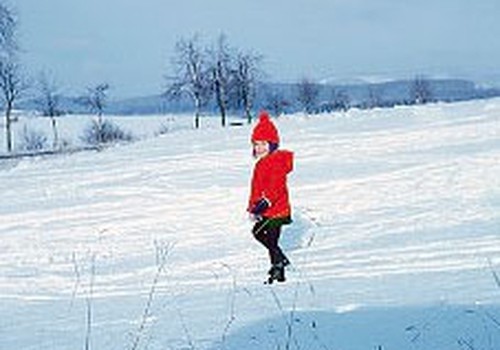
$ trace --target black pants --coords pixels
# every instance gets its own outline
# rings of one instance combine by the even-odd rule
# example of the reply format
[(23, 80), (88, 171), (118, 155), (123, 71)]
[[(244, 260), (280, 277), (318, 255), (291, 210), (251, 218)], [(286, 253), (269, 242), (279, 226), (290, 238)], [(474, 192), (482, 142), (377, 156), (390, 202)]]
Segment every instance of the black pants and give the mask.
[(275, 265), (278, 263), (288, 261), (286, 257), (279, 246), (279, 240), (281, 232), (281, 225), (269, 225), (269, 220), (265, 219), (256, 223), (253, 228), (252, 232), (257, 241), (258, 241), (268, 249), (271, 264)]

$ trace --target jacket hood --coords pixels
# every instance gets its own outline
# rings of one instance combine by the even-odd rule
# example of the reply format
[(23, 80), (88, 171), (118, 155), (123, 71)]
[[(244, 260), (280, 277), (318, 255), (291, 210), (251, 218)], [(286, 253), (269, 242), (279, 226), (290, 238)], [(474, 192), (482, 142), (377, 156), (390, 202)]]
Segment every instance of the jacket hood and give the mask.
[(269, 158), (269, 161), (274, 163), (277, 165), (278, 169), (282, 170), (285, 174), (287, 174), (293, 171), (293, 164), (294, 156), (293, 152), (286, 150), (278, 150), (268, 155), (266, 158)]

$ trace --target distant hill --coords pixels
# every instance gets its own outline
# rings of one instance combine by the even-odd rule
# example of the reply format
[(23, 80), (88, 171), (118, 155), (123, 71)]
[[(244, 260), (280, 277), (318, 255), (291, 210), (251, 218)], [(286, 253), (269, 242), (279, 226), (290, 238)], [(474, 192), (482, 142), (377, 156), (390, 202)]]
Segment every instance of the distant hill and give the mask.
[[(408, 103), (413, 80), (397, 80), (388, 82), (373, 83), (327, 84), (319, 84), (318, 106), (323, 105), (331, 100), (334, 92), (340, 92), (347, 96), (351, 106), (362, 107), (375, 97), (379, 106), (390, 106)], [(186, 98), (176, 101), (167, 100), (159, 94), (155, 95), (116, 100), (110, 101), (105, 111), (107, 114), (124, 115), (139, 115), (190, 112), (193, 108), (190, 100)], [(433, 100), (450, 102), (486, 98), (500, 96), (500, 88), (487, 88), (481, 87), (470, 81), (457, 79), (428, 79), (429, 86)], [(296, 100), (297, 90), (297, 84), (291, 83), (261, 83), (257, 90), (257, 95), (254, 102), (255, 109), (267, 108), (270, 94), (279, 95), (286, 103), (285, 112), (294, 112), (301, 109)], [(84, 113), (88, 110), (79, 103), (77, 98), (71, 97), (61, 97), (61, 110), (67, 113)], [(38, 105), (32, 100), (20, 102), (17, 107), (23, 109), (36, 110)], [(216, 106), (212, 103), (206, 107), (206, 112), (216, 112)]]
[[(348, 96), (351, 106), (355, 106), (359, 107), (365, 105), (372, 97), (369, 95), (375, 95), (382, 106), (390, 106), (400, 104), (407, 104), (409, 101), (411, 88), (414, 82), (413, 80), (399, 80), (395, 81), (376, 83), (357, 83), (342, 85), (321, 84), (321, 86), (318, 100), (319, 104), (326, 102), (332, 99), (333, 91), (341, 92)], [(500, 96), (500, 89), (478, 87), (475, 83), (470, 81), (457, 79), (436, 79), (428, 81), (433, 100), (448, 102), (477, 99)], [(264, 84), (257, 99), (261, 103), (265, 101), (265, 95), (266, 91), (279, 91), (284, 97), (290, 101), (296, 101), (297, 84)], [(299, 108), (296, 102), (291, 104), (290, 109), (295, 110)]]

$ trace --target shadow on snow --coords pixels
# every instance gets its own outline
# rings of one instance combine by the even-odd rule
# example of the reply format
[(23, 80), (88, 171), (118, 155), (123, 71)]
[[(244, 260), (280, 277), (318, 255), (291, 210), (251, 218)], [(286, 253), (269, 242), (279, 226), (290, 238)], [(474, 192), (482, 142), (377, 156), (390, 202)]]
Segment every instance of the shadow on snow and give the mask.
[(281, 316), (265, 320), (236, 330), (225, 339), (214, 345), (210, 350), (229, 349), (264, 350), (291, 349), (324, 350), (328, 349), (357, 350), (422, 349), (451, 350), (471, 349), (480, 350), (495, 350), (500, 346), (500, 307), (488, 305), (457, 306), (443, 305), (416, 307), (358, 309), (346, 312), (300, 311), (284, 311)]

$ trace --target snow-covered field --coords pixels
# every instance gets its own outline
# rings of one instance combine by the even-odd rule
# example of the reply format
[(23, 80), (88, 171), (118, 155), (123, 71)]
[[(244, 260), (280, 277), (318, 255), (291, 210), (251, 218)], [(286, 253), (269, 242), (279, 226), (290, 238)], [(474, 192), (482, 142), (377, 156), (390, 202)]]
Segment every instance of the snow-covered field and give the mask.
[[(286, 284), (262, 285), (268, 268), (266, 252), (252, 237), (245, 209), (253, 160), (250, 156), (249, 127), (187, 129), (183, 127), (160, 136), (95, 152), (11, 161), (0, 164), (0, 349), (211, 349), (389, 350), (418, 349), (500, 349), (500, 99), (363, 111), (308, 117), (298, 115), (282, 117), (277, 122), (285, 148), (295, 151), (296, 169), (289, 179), (294, 210), (294, 224), (284, 230), (282, 241), (293, 263)], [(135, 120), (134, 131), (158, 129), (158, 118)]]

